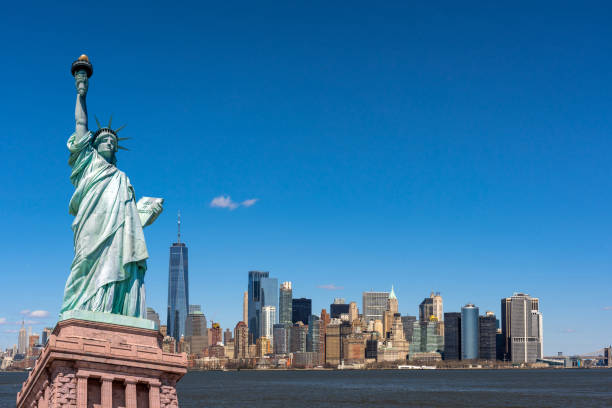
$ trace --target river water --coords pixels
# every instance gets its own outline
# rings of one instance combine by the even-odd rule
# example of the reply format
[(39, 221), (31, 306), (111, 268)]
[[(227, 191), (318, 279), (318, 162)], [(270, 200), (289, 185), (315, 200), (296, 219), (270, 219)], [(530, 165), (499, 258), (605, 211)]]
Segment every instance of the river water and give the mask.
[[(556, 370), (421, 370), (317, 371), (252, 371), (248, 370), (223, 372), (209, 371), (188, 373), (177, 385), (180, 408), (211, 407), (219, 408), (318, 407), (466, 407), (612, 407), (612, 370), (597, 370), (560, 369)], [(16, 394), (25, 377), (24, 373), (0, 373), (0, 407), (14, 407)]]

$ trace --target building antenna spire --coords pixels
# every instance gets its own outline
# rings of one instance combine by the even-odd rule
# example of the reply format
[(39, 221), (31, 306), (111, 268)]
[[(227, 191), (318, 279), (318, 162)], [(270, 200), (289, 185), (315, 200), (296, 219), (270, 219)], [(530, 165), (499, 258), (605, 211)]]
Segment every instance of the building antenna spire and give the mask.
[(178, 223), (177, 221), (178, 227), (178, 243), (180, 244), (181, 240), (180, 242), (181, 237), (180, 230), (181, 224), (180, 213), (180, 209), (178, 212)]

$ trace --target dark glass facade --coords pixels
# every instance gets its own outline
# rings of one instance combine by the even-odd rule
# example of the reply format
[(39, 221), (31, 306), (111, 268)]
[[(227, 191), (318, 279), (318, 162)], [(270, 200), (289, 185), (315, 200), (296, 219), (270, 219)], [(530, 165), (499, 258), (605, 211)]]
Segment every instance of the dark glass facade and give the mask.
[(304, 325), (308, 324), (309, 319), (312, 313), (311, 299), (303, 298), (297, 299), (292, 299), (292, 322), (295, 324), (301, 321)]
[(170, 248), (168, 291), (167, 324), (167, 333), (178, 341), (180, 337), (185, 335), (185, 324), (188, 312), (189, 298), (188, 273), (188, 249), (185, 244), (180, 242), (173, 244)]
[(342, 314), (348, 314), (349, 312), (349, 304), (337, 304), (335, 303), (330, 305), (330, 312), (331, 318), (340, 318), (341, 313)]
[(416, 320), (416, 316), (414, 316), (407, 315), (401, 317), (402, 324), (403, 326), (404, 336), (407, 341), (411, 341), (413, 336), (413, 329), (414, 323)]
[(496, 318), (493, 314), (488, 316), (479, 316), (479, 358), (486, 360), (497, 360), (496, 345)]
[(444, 354), (443, 356), (445, 360), (457, 360), (461, 359), (461, 313), (457, 312), (452, 312), (450, 313), (444, 313)]
[(260, 324), (262, 303), (261, 298), (261, 279), (269, 277), (269, 272), (249, 271), (248, 278), (248, 323), (249, 337), (252, 342), (255, 342), (260, 335)]

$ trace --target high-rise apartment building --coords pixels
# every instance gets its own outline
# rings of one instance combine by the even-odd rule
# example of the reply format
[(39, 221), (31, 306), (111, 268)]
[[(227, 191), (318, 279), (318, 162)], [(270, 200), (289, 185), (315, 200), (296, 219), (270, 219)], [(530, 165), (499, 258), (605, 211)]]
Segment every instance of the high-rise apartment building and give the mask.
[(280, 324), (292, 324), (292, 282), (283, 282), (280, 287), (279, 292), (279, 320), (278, 318)]
[(539, 310), (539, 299), (522, 293), (516, 293), (512, 297), (502, 299), (501, 303), (502, 317), (502, 333), (505, 341), (504, 354), (504, 359), (510, 360), (514, 363), (532, 363), (543, 356), (543, 342), (542, 315)]
[(249, 271), (248, 276), (248, 326), (250, 341), (253, 342), (259, 337), (261, 330), (260, 324), (262, 301), (261, 279), (269, 278), (269, 272)]
[(479, 358), (485, 360), (496, 360), (496, 342), (497, 322), (495, 314), (489, 311), (485, 315), (479, 317)]
[(185, 324), (188, 312), (189, 298), (188, 275), (188, 249), (185, 244), (181, 242), (180, 228), (181, 224), (179, 212), (178, 221), (178, 237), (177, 242), (172, 244), (170, 248), (168, 291), (167, 324), (167, 333), (178, 341), (185, 333)]
[(285, 354), (289, 353), (290, 345), (290, 329), (291, 325), (279, 323), (274, 325), (273, 332), (273, 350), (275, 354)]
[(363, 318), (365, 325), (370, 321), (378, 320), (382, 322), (384, 317), (384, 313), (387, 307), (387, 303), (389, 296), (389, 292), (377, 292), (372, 291), (368, 292), (363, 292), (362, 300)]
[(305, 298), (292, 299), (292, 321), (295, 325), (295, 323), (301, 322), (306, 326), (312, 313), (312, 300)]
[(444, 313), (444, 322), (445, 326), (444, 337), (444, 353), (443, 358), (446, 360), (461, 360), (461, 313), (457, 312), (451, 312), (449, 313)]
[(234, 358), (240, 359), (244, 359), (249, 358), (249, 330), (246, 324), (242, 321), (239, 321), (235, 327), (234, 332)]
[(260, 336), (266, 337), (273, 342), (273, 329), (276, 322), (276, 306), (263, 306), (261, 314), (262, 315), (261, 324), (261, 331)]
[(209, 343), (212, 347), (220, 343), (222, 343), (222, 329), (219, 323), (215, 323), (213, 322), (209, 331), (209, 335), (211, 336)]
[(198, 356), (202, 356), (204, 351), (208, 346), (208, 334), (206, 316), (202, 313), (200, 305), (189, 305), (189, 312), (186, 320), (185, 331), (185, 341), (189, 347), (190, 353)]
[(308, 326), (302, 323), (302, 321), (299, 321), (291, 327), (290, 342), (290, 352), (306, 352), (307, 350), (306, 348), (307, 342)]
[(461, 308), (461, 360), (478, 359), (479, 357), (479, 308), (472, 304), (467, 304)]
[(228, 328), (224, 331), (223, 336), (223, 344), (226, 345), (232, 342), (233, 342), (233, 340), (232, 331)]

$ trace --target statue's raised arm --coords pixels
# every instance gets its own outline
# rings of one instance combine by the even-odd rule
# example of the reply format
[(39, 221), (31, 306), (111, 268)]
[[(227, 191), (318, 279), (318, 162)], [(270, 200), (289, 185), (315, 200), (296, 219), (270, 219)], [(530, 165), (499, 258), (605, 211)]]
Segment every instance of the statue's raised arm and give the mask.
[(86, 98), (88, 87), (88, 80), (93, 73), (93, 68), (86, 55), (81, 55), (78, 60), (73, 63), (71, 70), (75, 80), (75, 84), (77, 91), (77, 97), (75, 111), (75, 116), (76, 126), (75, 131), (77, 135), (81, 136), (88, 132), (88, 122), (86, 102)]

